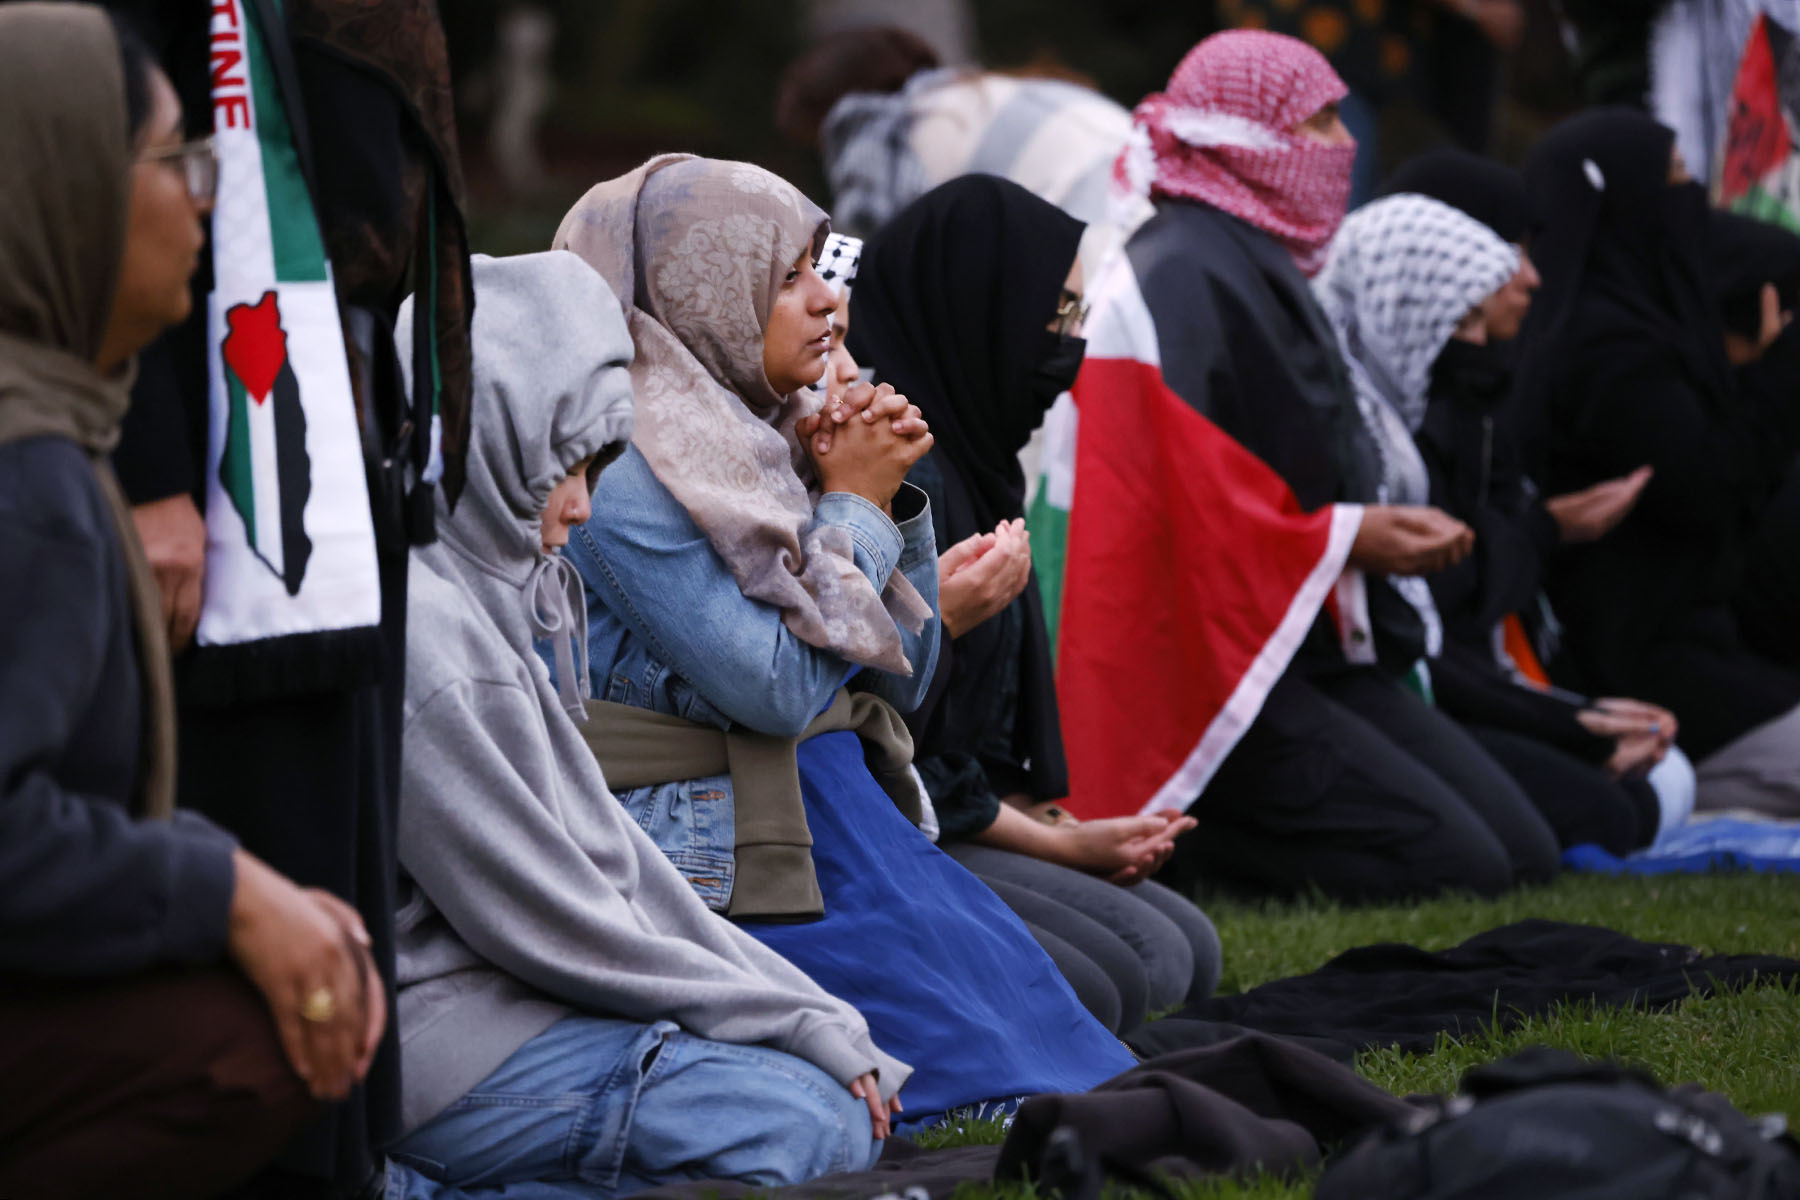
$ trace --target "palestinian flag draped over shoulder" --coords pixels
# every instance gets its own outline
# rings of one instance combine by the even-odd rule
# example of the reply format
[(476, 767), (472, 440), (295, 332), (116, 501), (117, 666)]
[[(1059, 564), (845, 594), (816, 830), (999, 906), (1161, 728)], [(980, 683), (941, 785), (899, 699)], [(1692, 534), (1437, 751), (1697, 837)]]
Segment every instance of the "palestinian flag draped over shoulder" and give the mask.
[(1144, 221), (1090, 284), (1086, 358), (1074, 389), (1049, 416), (1043, 472), (1032, 514), (1033, 546), (1057, 649), (1057, 689), (1075, 813), (1092, 817), (1188, 807), (1239, 741), (1329, 604), (1346, 661), (1374, 661), (1362, 573), (1344, 570), (1363, 509), (1332, 501), (1354, 493), (1345, 474), (1355, 463), (1350, 396), (1333, 338), (1303, 279), (1318, 269), (1346, 210), (1355, 147), (1294, 132), (1348, 92), (1321, 52), (1293, 38), (1258, 30), (1231, 30), (1202, 39), (1177, 65), (1164, 91), (1144, 97), (1113, 175), (1122, 228)]
[(209, 67), (220, 178), (212, 222), (214, 289), (210, 303), (210, 402), (206, 584), (197, 642), (205, 649), (372, 627), (380, 621), (380, 590), (363, 454), (331, 271), (260, 12), (280, 13), (280, 4), (212, 0)]
[(1800, 48), (1793, 33), (1763, 14), (1753, 24), (1733, 89), (1728, 124), (1715, 195), (1717, 205), (1800, 231), (1800, 153), (1796, 153), (1796, 130), (1800, 128)]
[[(1034, 544), (1057, 648), (1057, 688), (1071, 777), (1070, 807), (1084, 818), (1189, 806), (1245, 731), (1325, 605), (1333, 601), (1360, 519), (1360, 508), (1335, 504), (1305, 512), (1282, 477), (1181, 396), (1162, 368), (1151, 310), (1129, 256), (1120, 253), (1092, 284), (1087, 356), (1072, 393), (1049, 417), (1044, 468), (1032, 517)], [(1055, 563), (1062, 561), (1059, 610)]]

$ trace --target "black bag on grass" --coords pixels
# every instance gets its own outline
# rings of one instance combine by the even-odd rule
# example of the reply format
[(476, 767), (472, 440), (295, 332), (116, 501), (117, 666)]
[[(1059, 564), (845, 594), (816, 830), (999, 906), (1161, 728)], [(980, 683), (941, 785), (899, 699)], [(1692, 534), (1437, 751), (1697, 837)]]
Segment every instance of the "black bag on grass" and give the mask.
[(1660, 1200), (1789, 1200), (1800, 1195), (1800, 1150), (1780, 1117), (1752, 1119), (1739, 1112), (1724, 1097), (1691, 1084), (1664, 1090), (1649, 1074), (1614, 1064), (1592, 1064), (1565, 1051), (1537, 1048), (1465, 1074), (1460, 1095), (1435, 1099), (1367, 1136), (1330, 1166), (1318, 1183), (1317, 1200)]

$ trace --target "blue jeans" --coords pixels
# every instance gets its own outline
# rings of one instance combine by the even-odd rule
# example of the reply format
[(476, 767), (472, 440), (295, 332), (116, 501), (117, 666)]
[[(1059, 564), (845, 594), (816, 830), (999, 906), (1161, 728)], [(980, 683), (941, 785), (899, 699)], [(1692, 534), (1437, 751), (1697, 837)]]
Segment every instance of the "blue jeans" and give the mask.
[(662, 1183), (711, 1178), (771, 1187), (798, 1184), (828, 1173), (870, 1169), (880, 1154), (865, 1104), (816, 1067), (791, 1055), (768, 1048), (720, 1043), (687, 1035), (667, 1021), (653, 1025), (571, 1015), (524, 1045), (480, 1085), (390, 1149), (386, 1200), (444, 1200), (459, 1196), (541, 1200), (621, 1196)]

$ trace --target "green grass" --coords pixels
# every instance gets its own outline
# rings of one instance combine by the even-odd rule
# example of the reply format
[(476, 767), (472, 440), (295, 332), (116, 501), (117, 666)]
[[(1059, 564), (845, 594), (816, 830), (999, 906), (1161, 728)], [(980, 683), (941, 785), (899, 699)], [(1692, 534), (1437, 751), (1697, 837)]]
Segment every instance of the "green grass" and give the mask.
[[(1487, 929), (1523, 918), (1538, 917), (1607, 926), (1646, 940), (1684, 943), (1711, 953), (1770, 953), (1800, 958), (1800, 878), (1730, 874), (1649, 879), (1566, 876), (1552, 884), (1489, 901), (1453, 898), (1406, 906), (1347, 908), (1319, 899), (1283, 904), (1210, 899), (1204, 904), (1220, 931), (1226, 961), (1221, 991), (1238, 992), (1269, 980), (1312, 970), (1343, 950), (1380, 941), (1403, 941), (1429, 949), (1443, 949)], [(1538, 1043), (1561, 1047), (1590, 1058), (1611, 1058), (1642, 1065), (1666, 1083), (1697, 1081), (1726, 1095), (1746, 1112), (1785, 1111), (1800, 1119), (1800, 992), (1765, 986), (1736, 994), (1690, 999), (1668, 1013), (1648, 1013), (1572, 1005), (1501, 1034), (1441, 1040), (1429, 1055), (1377, 1050), (1359, 1056), (1357, 1070), (1396, 1094), (1451, 1091), (1464, 1070)], [(1179, 1190), (1184, 1200), (1297, 1200), (1311, 1195), (1311, 1182), (1261, 1177), (1249, 1180), (1213, 1180)], [(1001, 1140), (997, 1125), (937, 1134), (933, 1144), (952, 1145)], [(971, 1185), (956, 1194), (971, 1200), (1030, 1195), (1022, 1188)]]

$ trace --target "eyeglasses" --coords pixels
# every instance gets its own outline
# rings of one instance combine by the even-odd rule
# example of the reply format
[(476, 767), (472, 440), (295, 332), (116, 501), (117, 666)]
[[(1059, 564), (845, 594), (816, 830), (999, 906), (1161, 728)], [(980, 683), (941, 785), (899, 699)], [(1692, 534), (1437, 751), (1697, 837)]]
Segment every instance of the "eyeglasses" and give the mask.
[(1090, 307), (1079, 294), (1065, 288), (1062, 292), (1055, 314), (1054, 332), (1066, 336), (1071, 335), (1083, 326), (1089, 312)]
[(197, 204), (210, 203), (215, 197), (218, 182), (219, 166), (213, 137), (207, 137), (172, 146), (160, 147), (146, 151), (138, 158), (139, 162), (165, 162), (171, 164), (182, 174), (190, 199)]

